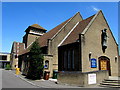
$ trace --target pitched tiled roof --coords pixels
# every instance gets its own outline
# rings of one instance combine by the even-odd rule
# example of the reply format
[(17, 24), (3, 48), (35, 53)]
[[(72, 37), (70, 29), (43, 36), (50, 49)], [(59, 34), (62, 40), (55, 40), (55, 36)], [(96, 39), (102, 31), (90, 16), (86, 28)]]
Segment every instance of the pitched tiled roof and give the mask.
[(50, 40), (59, 30), (60, 29), (71, 19), (69, 19), (65, 21), (51, 30), (50, 31), (46, 33), (38, 39), (38, 41), (41, 47), (47, 46), (47, 42), (49, 38)]
[(30, 48), (26, 48), (28, 49), (22, 49), (19, 53), (19, 55), (21, 55), (29, 52), (30, 50)]
[[(48, 32), (44, 34), (42, 34), (44, 35), (39, 38), (38, 37), (38, 41), (41, 47), (47, 46), (47, 43), (48, 39), (52, 38), (58, 31), (60, 29), (71, 19), (69, 19), (65, 21), (51, 30)], [(21, 51), (19, 54), (20, 55), (24, 54), (29, 52), (32, 45), (32, 43), (29, 47)]]
[(65, 40), (61, 45), (61, 46), (64, 45), (76, 42), (79, 38), (79, 34), (83, 32), (83, 31), (92, 19), (95, 15), (92, 16), (84, 20), (80, 21), (78, 25), (76, 27)]
[(24, 43), (20, 43), (19, 46), (19, 53), (17, 54), (20, 54), (24, 51), (25, 45)]
[[(79, 38), (79, 34), (82, 33), (82, 32), (86, 27), (94, 16), (94, 15), (90, 17), (84, 20), (83, 20), (80, 22), (79, 23), (76, 27), (66, 39), (61, 45), (61, 46), (64, 45), (76, 42), (76, 40), (80, 39)], [(42, 36), (38, 38), (38, 41), (41, 47), (47, 46), (47, 42), (49, 38), (50, 39), (64, 26), (71, 18), (67, 20), (62, 23), (54, 28), (48, 32), (46, 33)], [(21, 51), (19, 54), (20, 55), (24, 54), (29, 52), (31, 46)]]
[(40, 29), (47, 30), (45, 29), (44, 28), (37, 24), (34, 24), (30, 26), (33, 27)]

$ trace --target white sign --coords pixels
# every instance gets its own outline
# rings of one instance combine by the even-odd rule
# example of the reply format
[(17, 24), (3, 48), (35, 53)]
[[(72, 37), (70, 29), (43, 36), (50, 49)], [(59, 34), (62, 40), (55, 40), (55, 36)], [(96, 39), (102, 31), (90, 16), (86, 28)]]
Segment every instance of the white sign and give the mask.
[(88, 84), (96, 84), (96, 74), (92, 73), (94, 74), (88, 74)]

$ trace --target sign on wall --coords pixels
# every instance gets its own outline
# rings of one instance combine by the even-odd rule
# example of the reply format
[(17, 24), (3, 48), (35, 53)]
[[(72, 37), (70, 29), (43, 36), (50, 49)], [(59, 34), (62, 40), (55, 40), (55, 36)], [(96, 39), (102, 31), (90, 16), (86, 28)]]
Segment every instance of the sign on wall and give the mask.
[(91, 61), (91, 68), (97, 68), (97, 60), (94, 58), (92, 58)]
[(47, 65), (44, 65), (44, 68), (48, 68)]
[(88, 84), (96, 84), (96, 74), (94, 73), (92, 74), (88, 74)]

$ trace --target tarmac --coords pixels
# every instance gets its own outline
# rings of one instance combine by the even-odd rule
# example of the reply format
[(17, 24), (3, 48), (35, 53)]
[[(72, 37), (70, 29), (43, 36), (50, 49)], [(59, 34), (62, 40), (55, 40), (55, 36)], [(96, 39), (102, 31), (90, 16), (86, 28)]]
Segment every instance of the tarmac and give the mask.
[[(48, 80), (43, 80), (45, 79), (37, 80), (33, 80), (27, 79), (24, 75), (23, 76), (21, 72), (19, 75), (17, 75), (15, 74), (15, 70), (8, 70), (12, 73), (17, 77), (32, 85), (35, 86), (39, 87), (40, 88), (104, 88), (106, 87), (101, 87), (97, 84), (98, 85), (93, 85), (85, 87), (76, 86), (72, 85), (64, 84), (57, 83), (57, 79), (48, 78), (50, 79)], [(110, 78), (114, 78), (116, 77), (112, 77)]]

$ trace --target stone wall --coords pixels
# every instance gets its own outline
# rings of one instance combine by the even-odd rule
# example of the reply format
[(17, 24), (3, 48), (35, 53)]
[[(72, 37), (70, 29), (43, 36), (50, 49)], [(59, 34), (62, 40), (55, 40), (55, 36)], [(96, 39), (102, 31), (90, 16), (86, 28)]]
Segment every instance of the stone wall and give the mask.
[[(99, 83), (105, 79), (108, 79), (109, 75), (108, 76), (108, 71), (106, 70), (101, 71), (103, 70), (100, 71), (86, 72), (83, 73), (78, 71), (74, 71), (68, 72), (70, 71), (59, 72), (58, 75), (58, 82), (64, 84), (62, 83), (67, 84), (78, 86), (85, 86), (94, 85)], [(94, 84), (89, 84), (88, 75), (90, 75), (91, 74), (96, 74), (96, 83)]]
[(27, 48), (30, 44), (31, 46), (31, 42), (32, 44), (36, 39), (37, 38), (41, 37), (40, 36), (31, 34), (28, 34), (27, 41)]
[(78, 13), (74, 16), (73, 16), (71, 20), (67, 22), (67, 24), (62, 28), (60, 29), (62, 30), (57, 31), (59, 32), (55, 34), (49, 42), (48, 50), (48, 54), (53, 55), (53, 67), (54, 69), (58, 69), (58, 46), (61, 42), (71, 30), (76, 24), (82, 20), (82, 19), (79, 13)]
[(118, 60), (119, 63), (118, 64), (119, 67), (118, 68), (118, 75), (120, 78), (120, 55), (118, 58), (119, 62)]
[[(117, 61), (115, 61), (115, 57), (117, 56), (118, 57), (118, 50), (117, 45), (112, 34), (110, 29), (102, 13), (103, 12), (99, 12), (97, 16), (91, 24), (87, 31), (85, 32), (83, 37), (81, 38), (84, 39), (84, 42), (80, 42), (82, 43), (82, 69), (83, 72), (87, 72), (92, 71), (99, 70), (99, 63), (98, 58), (102, 56), (105, 56), (109, 58), (110, 60), (111, 75), (114, 76), (118, 76), (118, 58)], [(103, 53), (101, 43), (101, 38), (102, 30), (106, 28), (107, 30), (107, 48), (105, 52), (106, 53)], [(92, 68), (90, 67), (91, 63), (89, 60), (89, 54), (91, 51), (91, 58), (95, 58), (97, 61), (97, 66), (96, 68)]]
[(49, 55), (44, 55), (44, 66), (45, 64), (46, 59), (48, 62), (49, 60), (49, 65), (48, 69), (44, 69), (44, 71), (50, 71), (50, 76), (48, 77), (52, 77), (53, 75), (53, 56)]

